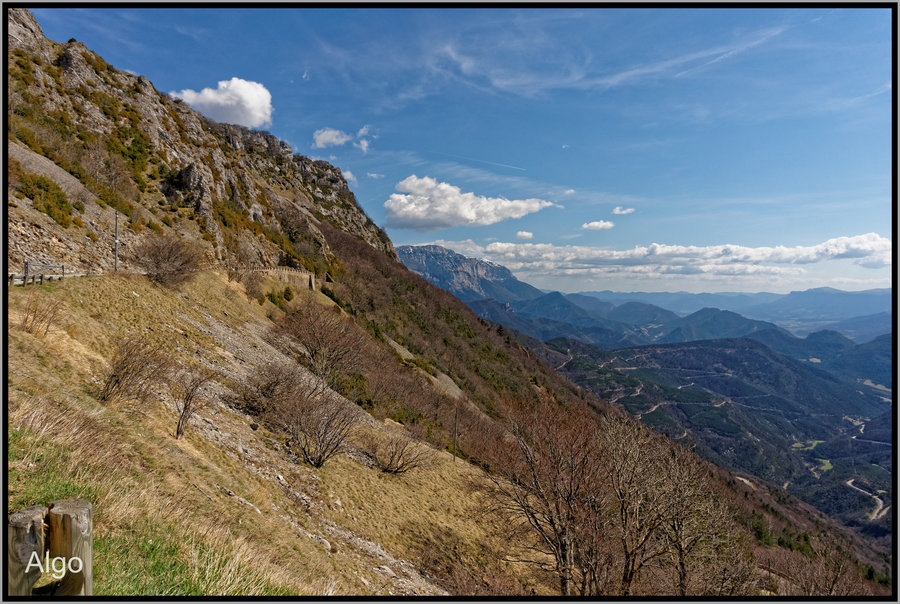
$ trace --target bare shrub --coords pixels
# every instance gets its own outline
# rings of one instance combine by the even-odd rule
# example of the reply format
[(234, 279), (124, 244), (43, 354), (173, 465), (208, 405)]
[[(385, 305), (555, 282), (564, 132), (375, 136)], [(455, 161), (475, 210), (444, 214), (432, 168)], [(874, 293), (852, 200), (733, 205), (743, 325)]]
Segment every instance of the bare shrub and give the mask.
[(309, 388), (304, 382), (296, 365), (292, 363), (284, 363), (273, 361), (261, 367), (249, 376), (236, 400), (237, 406), (244, 411), (255, 416), (263, 415), (271, 409), (283, 405), (296, 398), (310, 394)]
[(49, 299), (40, 294), (38, 290), (32, 289), (29, 293), (24, 307), (23, 314), (20, 324), (20, 328), (28, 333), (33, 334), (44, 332), (39, 335), (46, 336), (51, 325), (58, 315), (62, 305), (61, 301)]
[(104, 403), (112, 403), (123, 397), (144, 401), (153, 385), (167, 381), (172, 371), (172, 361), (160, 345), (151, 343), (139, 337), (132, 337), (117, 341), (110, 368), (105, 377), (97, 398)]
[(416, 443), (410, 436), (403, 434), (393, 434), (385, 440), (380, 440), (371, 434), (362, 440), (362, 445), (379, 470), (385, 473), (396, 474), (402, 474), (412, 469), (426, 466), (431, 462), (433, 457), (430, 450)]
[(320, 467), (340, 451), (354, 424), (354, 419), (350, 408), (335, 401), (319, 400), (306, 396), (301, 396), (273, 406), (266, 414), (267, 419), (290, 436), (291, 443), (305, 462), (315, 467)]
[(262, 288), (263, 276), (258, 272), (251, 272), (246, 273), (241, 277), (240, 282), (244, 285), (247, 296), (253, 299), (259, 298), (264, 295)]
[(147, 275), (151, 280), (167, 287), (175, 287), (189, 280), (200, 267), (203, 261), (202, 252), (191, 242), (175, 235), (168, 234), (164, 235), (153, 235), (137, 246), (135, 250), (137, 264), (145, 270)]
[(214, 370), (203, 367), (190, 369), (185, 369), (178, 373), (173, 380), (176, 388), (176, 396), (175, 403), (179, 418), (176, 428), (176, 439), (180, 439), (192, 416), (208, 403), (198, 397), (202, 388), (217, 375)]

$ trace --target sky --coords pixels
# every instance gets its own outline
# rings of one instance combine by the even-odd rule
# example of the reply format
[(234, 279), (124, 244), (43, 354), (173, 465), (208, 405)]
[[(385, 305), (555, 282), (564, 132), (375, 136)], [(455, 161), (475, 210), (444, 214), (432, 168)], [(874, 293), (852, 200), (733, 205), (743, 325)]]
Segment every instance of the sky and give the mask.
[(564, 291), (791, 291), (825, 286), (848, 290), (892, 287), (892, 188), (893, 78), (891, 9), (778, 8), (352, 9), (150, 8), (36, 8), (32, 11), (50, 40), (78, 39), (116, 67), (146, 76), (158, 90), (177, 96), (210, 118), (267, 131), (290, 144), (295, 153), (329, 161), (342, 170), (363, 209), (398, 245), (434, 243), (509, 267), (517, 277), (540, 288)]

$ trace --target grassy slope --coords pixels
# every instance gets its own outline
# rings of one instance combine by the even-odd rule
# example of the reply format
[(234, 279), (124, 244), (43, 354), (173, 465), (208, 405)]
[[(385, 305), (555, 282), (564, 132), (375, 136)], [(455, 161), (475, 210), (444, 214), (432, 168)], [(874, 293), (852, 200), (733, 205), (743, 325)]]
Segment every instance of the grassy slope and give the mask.
[[(282, 451), (270, 448), (265, 430), (251, 431), (249, 418), (217, 403), (197, 416), (181, 442), (173, 438), (176, 417), (165, 391), (153, 403), (101, 406), (91, 394), (96, 377), (101, 374), (116, 336), (141, 333), (175, 342), (171, 351), (182, 362), (201, 359), (220, 371), (219, 393), (263, 360), (279, 354), (258, 337), (272, 308), (246, 299), (240, 287), (209, 271), (174, 295), (137, 276), (76, 278), (36, 288), (42, 299), (62, 300), (65, 310), (44, 338), (16, 329), (29, 293), (17, 287), (8, 292), (9, 511), (66, 497), (84, 497), (93, 502), (95, 521), (95, 594), (363, 594), (440, 593), (440, 587), (401, 562), (431, 555), (430, 565), (436, 572), (452, 563), (439, 558), (456, 551), (462, 562), (476, 568), (493, 566), (510, 577), (522, 571), (502, 568), (493, 556), (485, 518), (479, 518), (465, 487), (479, 473), (470, 465), (436, 451), (430, 467), (391, 477), (342, 456), (316, 471), (292, 463)], [(449, 551), (429, 546), (455, 544)]]

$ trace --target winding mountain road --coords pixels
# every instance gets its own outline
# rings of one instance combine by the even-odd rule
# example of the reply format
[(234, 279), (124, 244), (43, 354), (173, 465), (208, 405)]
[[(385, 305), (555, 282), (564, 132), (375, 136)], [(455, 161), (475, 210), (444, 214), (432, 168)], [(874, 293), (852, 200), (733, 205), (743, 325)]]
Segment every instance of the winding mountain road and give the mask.
[(876, 521), (883, 517), (889, 510), (890, 506), (885, 507), (883, 501), (877, 496), (853, 484), (855, 479), (849, 479), (844, 483), (849, 487), (854, 489), (874, 499), (876, 503), (876, 508), (866, 516), (872, 521)]

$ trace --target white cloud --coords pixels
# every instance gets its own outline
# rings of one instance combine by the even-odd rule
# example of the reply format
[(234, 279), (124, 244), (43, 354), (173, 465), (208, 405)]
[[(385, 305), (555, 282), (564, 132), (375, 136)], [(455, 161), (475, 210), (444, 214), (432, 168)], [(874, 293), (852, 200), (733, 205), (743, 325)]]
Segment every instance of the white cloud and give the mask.
[(392, 194), (384, 204), (388, 226), (399, 228), (409, 228), (421, 231), (427, 231), (463, 225), (482, 226), (493, 224), (507, 219), (518, 218), (555, 204), (544, 200), (533, 198), (521, 200), (513, 200), (480, 196), (470, 192), (464, 193), (457, 187), (429, 177), (420, 178), (413, 174), (395, 185), (398, 193)]
[(616, 206), (613, 210), (613, 214), (620, 215), (625, 215), (633, 213), (635, 211), (634, 208), (624, 208), (620, 206)]
[(375, 179), (379, 179), (384, 178), (384, 174), (369, 172), (366, 175), (370, 178)]
[(230, 80), (219, 81), (217, 89), (205, 88), (199, 92), (188, 89), (177, 92), (171, 91), (170, 95), (181, 100), (210, 119), (220, 122), (236, 124), (251, 128), (271, 125), (273, 111), (271, 94), (263, 84), (234, 77)]
[(614, 223), (609, 221), (602, 221), (595, 221), (583, 224), (581, 228), (591, 230), (601, 230), (610, 229), (614, 227)]
[(339, 146), (344, 144), (351, 140), (352, 136), (340, 130), (326, 127), (315, 131), (313, 135), (314, 141), (313, 148), (325, 148), (331, 146)]
[(497, 242), (482, 246), (470, 240), (459, 242), (446, 241), (435, 243), (467, 255), (485, 257), (514, 271), (535, 275), (581, 275), (585, 276), (620, 275), (646, 276), (673, 275), (738, 276), (797, 276), (806, 272), (802, 266), (838, 260), (851, 260), (858, 266), (875, 269), (892, 266), (892, 241), (873, 232), (863, 235), (833, 238), (812, 246), (749, 247), (731, 244), (707, 246), (691, 246), (654, 244), (621, 250), (592, 246)]
[(369, 142), (367, 139), (360, 139), (358, 142), (354, 143), (354, 146), (362, 150), (362, 151), (365, 155), (368, 152)]
[(564, 192), (565, 195), (571, 195), (575, 193), (576, 192), (575, 190), (570, 188), (571, 189), (566, 189)]
[(524, 240), (528, 240), (533, 239), (533, 234), (532, 232), (524, 231), (518, 231), (516, 235), (517, 239)]
[(357, 184), (357, 179), (353, 173), (349, 170), (342, 170), (343, 175), (347, 181), (353, 184)]
[(360, 138), (367, 136), (370, 130), (370, 126), (368, 125), (364, 125), (357, 133), (357, 137)]

